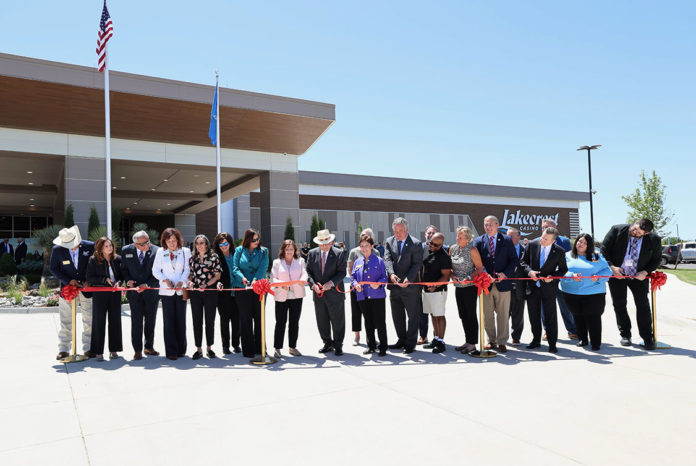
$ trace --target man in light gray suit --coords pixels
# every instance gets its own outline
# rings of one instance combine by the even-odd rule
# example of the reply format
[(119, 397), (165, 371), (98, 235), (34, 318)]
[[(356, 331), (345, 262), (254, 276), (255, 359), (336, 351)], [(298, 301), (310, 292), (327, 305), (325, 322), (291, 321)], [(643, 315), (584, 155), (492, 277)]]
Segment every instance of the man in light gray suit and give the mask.
[(405, 354), (412, 353), (416, 347), (421, 310), (419, 302), (420, 287), (408, 284), (418, 281), (419, 272), (423, 262), (423, 249), (419, 240), (408, 234), (408, 222), (403, 217), (398, 217), (391, 223), (394, 235), (386, 239), (384, 259), (387, 275), (392, 285), (389, 285), (390, 291), (390, 301), (395, 329), (399, 340), (394, 345), (389, 345), (389, 349), (402, 349)]
[(334, 246), (335, 235), (331, 234), (328, 230), (321, 230), (313, 240), (319, 246), (309, 251), (306, 266), (308, 281), (312, 288), (318, 329), (324, 345), (318, 352), (323, 353), (333, 351), (337, 357), (343, 354), (342, 348), (345, 332), (345, 300), (343, 280), (346, 276), (347, 258), (347, 251)]

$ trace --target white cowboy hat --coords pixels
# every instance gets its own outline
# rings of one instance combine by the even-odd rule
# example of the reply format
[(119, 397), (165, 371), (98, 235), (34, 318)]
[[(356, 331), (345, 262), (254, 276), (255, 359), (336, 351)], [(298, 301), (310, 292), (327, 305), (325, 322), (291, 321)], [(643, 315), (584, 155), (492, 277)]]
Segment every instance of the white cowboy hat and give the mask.
[(327, 244), (333, 242), (335, 239), (335, 235), (330, 233), (331, 232), (327, 229), (323, 230), (321, 230), (317, 232), (317, 236), (312, 240), (317, 244), (321, 245), (323, 244)]
[(53, 244), (64, 247), (64, 248), (71, 249), (80, 244), (82, 240), (78, 226), (75, 225), (69, 228), (65, 228), (61, 229), (57, 238), (53, 240)]

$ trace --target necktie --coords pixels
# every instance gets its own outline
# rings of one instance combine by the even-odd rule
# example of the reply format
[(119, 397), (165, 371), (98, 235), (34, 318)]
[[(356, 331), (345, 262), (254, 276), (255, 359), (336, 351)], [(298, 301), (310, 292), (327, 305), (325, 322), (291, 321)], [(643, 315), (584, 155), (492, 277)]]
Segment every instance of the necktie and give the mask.
[[(546, 259), (546, 248), (544, 247), (541, 248), (540, 260), (540, 264), (539, 268), (541, 271), (541, 269), (545, 263)], [(539, 288), (541, 283), (538, 280), (536, 284)]]
[(141, 250), (139, 253), (139, 261), (141, 265), (142, 265), (144, 258), (144, 254)]
[(637, 246), (637, 239), (631, 236), (629, 244), (629, 257), (632, 262), (632, 266), (627, 266), (624, 271), (626, 275), (632, 276), (636, 274), (637, 268), (637, 262), (639, 253), (639, 249)]
[(397, 241), (398, 251), (399, 255), (401, 254), (403, 243), (403, 241)]
[(325, 267), (326, 256), (326, 252), (322, 252), (321, 266), (321, 270), (322, 276), (324, 275)]
[(494, 237), (489, 236), (490, 254), (494, 259), (495, 257), (495, 246)]

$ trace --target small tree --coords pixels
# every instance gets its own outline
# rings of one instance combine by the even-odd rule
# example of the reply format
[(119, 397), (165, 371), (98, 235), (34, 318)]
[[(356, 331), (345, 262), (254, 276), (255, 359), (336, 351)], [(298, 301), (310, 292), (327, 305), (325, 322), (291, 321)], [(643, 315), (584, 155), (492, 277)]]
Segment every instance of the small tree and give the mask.
[(16, 275), (17, 269), (15, 261), (13, 256), (9, 254), (2, 254), (0, 257), (0, 276), (7, 276)]
[(311, 242), (314, 237), (316, 237), (317, 233), (319, 230), (319, 220), (317, 215), (313, 215), (310, 228), (310, 237), (309, 241)]
[(294, 227), (292, 221), (291, 217), (288, 217), (286, 221), (286, 225), (284, 235), (284, 239), (289, 239), (294, 241), (295, 237)]
[(68, 204), (65, 211), (64, 222), (65, 227), (69, 228), (75, 225), (74, 218), (74, 210), (72, 204)]
[(90, 208), (90, 213), (88, 221), (88, 227), (87, 229), (88, 235), (91, 235), (91, 232), (100, 226), (100, 222), (98, 214), (96, 207), (93, 204)]
[(642, 169), (638, 186), (633, 193), (621, 197), (629, 207), (628, 217), (627, 221), (631, 223), (642, 218), (650, 219), (654, 224), (656, 232), (661, 236), (665, 236), (669, 233), (665, 229), (666, 225), (670, 222), (672, 217), (671, 213), (666, 210), (664, 205), (665, 191), (666, 186), (663, 185), (661, 179), (653, 169), (651, 177), (646, 176), (645, 170)]

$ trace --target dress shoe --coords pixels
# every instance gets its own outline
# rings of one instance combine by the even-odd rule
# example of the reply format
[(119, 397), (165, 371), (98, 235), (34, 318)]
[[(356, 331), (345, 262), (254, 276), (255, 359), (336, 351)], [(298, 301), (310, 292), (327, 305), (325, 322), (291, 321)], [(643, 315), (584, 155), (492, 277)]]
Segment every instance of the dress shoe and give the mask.
[(342, 356), (344, 354), (342, 349), (343, 348), (339, 347), (334, 350), (334, 351), (335, 356)]
[(367, 355), (367, 354), (371, 354), (376, 352), (376, 349), (372, 348), (366, 348), (368, 349), (364, 350), (362, 354)]
[(242, 351), (242, 350), (240, 346), (236, 346), (232, 349), (234, 349), (234, 353), (238, 354), (243, 352)]
[(325, 345), (321, 348), (320, 348), (318, 352), (323, 354), (334, 350), (335, 349), (331, 346), (329, 345)]
[(381, 349), (378, 354), (378, 355), (382, 357), (387, 355), (387, 351), (385, 349)]
[(134, 360), (142, 360), (142, 353), (140, 352), (136, 352), (133, 357)]
[(110, 359), (118, 359), (119, 357), (119, 355), (115, 352), (111, 352), (110, 355)]
[(179, 358), (176, 356), (168, 356), (166, 357), (170, 360), (176, 360)]
[(502, 353), (506, 353), (508, 351), (506, 347), (506, 345), (499, 345), (498, 348), (498, 352)]
[(594, 351), (599, 351), (600, 349), (600, 345), (592, 345), (591, 348)]
[(290, 347), (289, 352), (292, 356), (302, 356), (301, 352), (295, 348), (291, 348)]
[(476, 345), (468, 343), (466, 343), (460, 352), (463, 354), (468, 354), (472, 351), (476, 350)]
[(438, 344), (438, 340), (433, 339), (430, 343), (428, 343), (423, 345), (423, 348), (426, 349), (432, 349), (436, 348)]
[(644, 349), (647, 351), (652, 351), (656, 349), (655, 344), (654, 342), (645, 342), (644, 345)]
[(577, 334), (573, 333), (568, 333), (568, 338), (572, 340), (576, 340), (580, 338), (579, 337)]
[(554, 354), (558, 353), (558, 351), (557, 347), (553, 346), (550, 346), (548, 350), (549, 353), (553, 353)]
[(186, 357), (185, 353), (180, 353), (182, 354), (178, 354), (177, 357), (180, 358)]
[(56, 360), (60, 360), (69, 356), (69, 353), (67, 352), (59, 352), (56, 357)]
[(631, 346), (631, 340), (630, 338), (622, 337), (620, 341), (620, 344), (623, 346), (627, 346), (625, 347)]
[(88, 357), (89, 358), (94, 358), (96, 355), (96, 353), (95, 353), (90, 350), (84, 352), (84, 356)]
[(547, 336), (545, 332), (542, 337), (543, 342), (544, 341), (547, 341)]
[(223, 347), (223, 353), (224, 355), (228, 355), (232, 353), (231, 352), (229, 348), (230, 347)]
[(458, 352), (460, 352), (464, 350), (466, 348), (467, 344), (465, 342), (465, 344), (458, 346), (457, 346), (453, 349)]
[(576, 345), (578, 347), (583, 347), (588, 345), (588, 343), (589, 342), (580, 340)]
[(159, 352), (153, 349), (144, 348), (144, 354), (150, 356), (159, 356), (160, 354)]
[(197, 360), (201, 358), (203, 356), (201, 351), (197, 351), (192, 355), (192, 359), (195, 360)]
[(414, 352), (415, 350), (415, 348), (413, 347), (404, 347), (402, 351), (402, 353), (406, 354), (410, 354)]
[(400, 349), (404, 348), (404, 345), (399, 343), (395, 343), (397, 344), (388, 345), (388, 348), (391, 349)]
[(432, 349), (432, 353), (437, 354), (441, 353), (446, 351), (446, 346), (443, 340), (437, 340), (436, 343), (435, 347)]
[(95, 360), (99, 362), (103, 362), (105, 360), (103, 354), (98, 354), (97, 356), (96, 354)]
[(211, 359), (216, 358), (216, 356), (215, 352), (211, 349), (209, 350), (207, 350), (207, 357)]
[(275, 349), (274, 354), (274, 358), (278, 359), (282, 358), (282, 355), (280, 350), (279, 349)]
[(520, 340), (518, 339), (513, 339), (512, 342), (512, 346), (517, 346), (521, 344)]
[(422, 337), (418, 339), (417, 344), (418, 345), (422, 345), (428, 343), (428, 339), (423, 337)]
[(530, 344), (526, 346), (526, 348), (531, 350), (532, 349), (538, 348), (541, 346), (540, 343), (536, 342), (531, 342)]
[(492, 343), (490, 343), (485, 346), (486, 351), (487, 350), (493, 350), (497, 349), (497, 345)]

